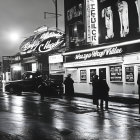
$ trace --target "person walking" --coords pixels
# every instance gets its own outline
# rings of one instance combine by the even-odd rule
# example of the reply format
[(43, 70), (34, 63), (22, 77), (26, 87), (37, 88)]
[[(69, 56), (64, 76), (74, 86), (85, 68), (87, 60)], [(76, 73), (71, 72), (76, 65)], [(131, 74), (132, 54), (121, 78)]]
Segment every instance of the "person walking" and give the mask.
[(99, 107), (99, 101), (98, 103), (99, 95), (99, 90), (100, 86), (99, 88), (99, 82), (98, 75), (94, 75), (92, 79), (92, 90), (93, 104), (96, 105), (97, 105), (97, 110)]
[(69, 73), (64, 81), (65, 89), (65, 94), (70, 97), (72, 97), (74, 94), (74, 86), (73, 85), (74, 81), (71, 77), (71, 73), (70, 75)]
[(106, 80), (103, 79), (103, 76), (100, 76), (99, 79), (99, 83), (100, 89), (99, 87), (99, 92), (100, 106), (101, 110), (103, 110), (104, 102), (105, 100), (105, 109), (108, 109), (108, 103), (109, 91), (109, 87), (106, 81)]

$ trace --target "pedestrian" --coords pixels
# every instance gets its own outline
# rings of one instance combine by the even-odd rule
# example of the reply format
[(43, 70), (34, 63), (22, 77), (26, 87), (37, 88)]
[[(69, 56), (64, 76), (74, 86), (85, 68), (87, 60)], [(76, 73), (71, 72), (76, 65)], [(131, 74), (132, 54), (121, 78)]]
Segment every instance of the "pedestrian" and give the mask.
[(140, 96), (140, 73), (138, 73), (138, 77), (137, 81), (138, 87), (138, 92)]
[(70, 97), (74, 96), (74, 86), (73, 85), (74, 81), (71, 77), (71, 73), (70, 75), (69, 73), (64, 81), (65, 89), (65, 94)]
[(103, 110), (104, 102), (105, 100), (105, 109), (108, 109), (108, 105), (109, 91), (109, 87), (105, 79), (103, 79), (103, 76), (100, 76), (99, 79), (99, 83), (100, 89), (99, 87), (99, 92), (100, 106), (101, 110)]
[(99, 96), (98, 98), (99, 90), (99, 84), (98, 75), (94, 75), (92, 79), (92, 90), (93, 104), (96, 105), (97, 105), (97, 110), (99, 107), (99, 101), (98, 103)]
[(40, 94), (41, 98), (39, 99), (44, 100), (45, 95), (47, 90), (46, 91), (47, 87), (47, 85), (43, 80), (42, 82), (38, 87), (38, 91)]
[(138, 73), (138, 77), (137, 81), (138, 87), (139, 101), (139, 115), (140, 113), (140, 73)]

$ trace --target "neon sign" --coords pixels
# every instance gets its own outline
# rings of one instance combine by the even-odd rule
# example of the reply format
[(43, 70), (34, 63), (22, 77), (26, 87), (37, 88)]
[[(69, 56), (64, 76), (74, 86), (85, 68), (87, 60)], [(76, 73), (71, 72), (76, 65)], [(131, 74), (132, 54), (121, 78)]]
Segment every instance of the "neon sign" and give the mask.
[(117, 54), (121, 54), (123, 52), (122, 48), (119, 48), (115, 47), (113, 48), (105, 49), (100, 51), (98, 50), (93, 51), (88, 53), (80, 54), (76, 54), (75, 56), (75, 60), (82, 60), (80, 59), (86, 60), (92, 58), (100, 57), (101, 58), (104, 56), (108, 56)]
[(60, 32), (54, 31), (46, 31), (40, 34), (35, 35), (25, 40), (21, 45), (20, 50), (22, 54), (26, 53), (30, 53), (34, 51), (41, 52), (41, 53), (51, 51), (51, 50), (56, 48), (64, 43), (64, 34)]
[(81, 53), (78, 53), (66, 56), (66, 57), (65, 61), (68, 62), (83, 61), (96, 59), (101, 58), (105, 58), (115, 56), (119, 56), (125, 53), (125, 49), (122, 47), (110, 47), (112, 48), (101, 49), (90, 51), (83, 53), (85, 52)]

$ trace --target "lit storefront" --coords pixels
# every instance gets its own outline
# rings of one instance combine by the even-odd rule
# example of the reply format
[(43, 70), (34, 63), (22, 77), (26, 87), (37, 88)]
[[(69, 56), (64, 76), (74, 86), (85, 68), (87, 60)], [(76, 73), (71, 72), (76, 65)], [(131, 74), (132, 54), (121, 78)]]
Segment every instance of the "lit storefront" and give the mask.
[[(139, 24), (140, 18), (140, 13), (138, 7), (140, 4), (140, 0), (130, 1), (128, 0), (120, 2), (116, 0), (112, 2), (113, 1), (105, 0), (96, 1), (88, 0), (78, 0), (75, 5), (73, 0), (72, 1), (70, 6), (68, 2), (65, 3), (65, 12), (66, 34), (67, 38), (66, 43), (71, 49), (63, 54), (64, 58), (64, 66), (66, 75), (70, 73), (75, 82), (74, 84), (75, 92), (80, 93), (87, 94), (91, 94), (92, 90), (91, 77), (95, 74), (99, 75), (103, 75), (110, 87), (110, 92), (126, 94), (125, 93), (135, 94), (139, 93), (138, 92), (137, 80), (138, 72), (140, 72), (140, 32), (139, 34), (140, 28)], [(81, 19), (82, 19), (85, 28), (84, 28), (83, 32), (84, 36), (85, 44), (80, 46), (78, 45), (71, 46), (71, 34), (69, 26), (72, 24), (77, 23)], [(80, 15), (76, 17), (78, 11), (77, 9), (79, 5), (86, 8), (82, 8), (83, 16), (81, 18)], [(74, 8), (75, 10), (70, 10)]]
[(22, 69), (21, 62), (21, 58), (19, 53), (18, 53), (10, 58), (13, 58), (11, 59), (10, 70), (11, 76), (11, 80), (20, 80), (21, 78)]
[(49, 56), (49, 72), (50, 78), (55, 79), (62, 81), (63, 81), (65, 72), (64, 70), (63, 63), (63, 58), (62, 54), (57, 54)]
[(28, 71), (39, 71), (47, 74), (48, 76), (49, 74), (49, 56), (52, 52), (53, 53), (59, 49), (64, 45), (64, 35), (62, 32), (54, 30), (47, 30), (49, 29), (45, 26), (43, 26), (34, 31), (34, 35), (31, 36), (25, 40), (23, 42), (20, 47), (20, 52), (22, 60), (22, 68), (23, 72)]

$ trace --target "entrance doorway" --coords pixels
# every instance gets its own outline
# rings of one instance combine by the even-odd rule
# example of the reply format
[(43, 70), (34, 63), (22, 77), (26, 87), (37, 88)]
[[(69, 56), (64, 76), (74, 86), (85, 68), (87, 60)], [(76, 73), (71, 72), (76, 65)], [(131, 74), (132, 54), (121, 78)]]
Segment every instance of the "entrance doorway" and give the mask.
[(99, 77), (102, 76), (105, 81), (106, 79), (106, 68), (99, 68)]

